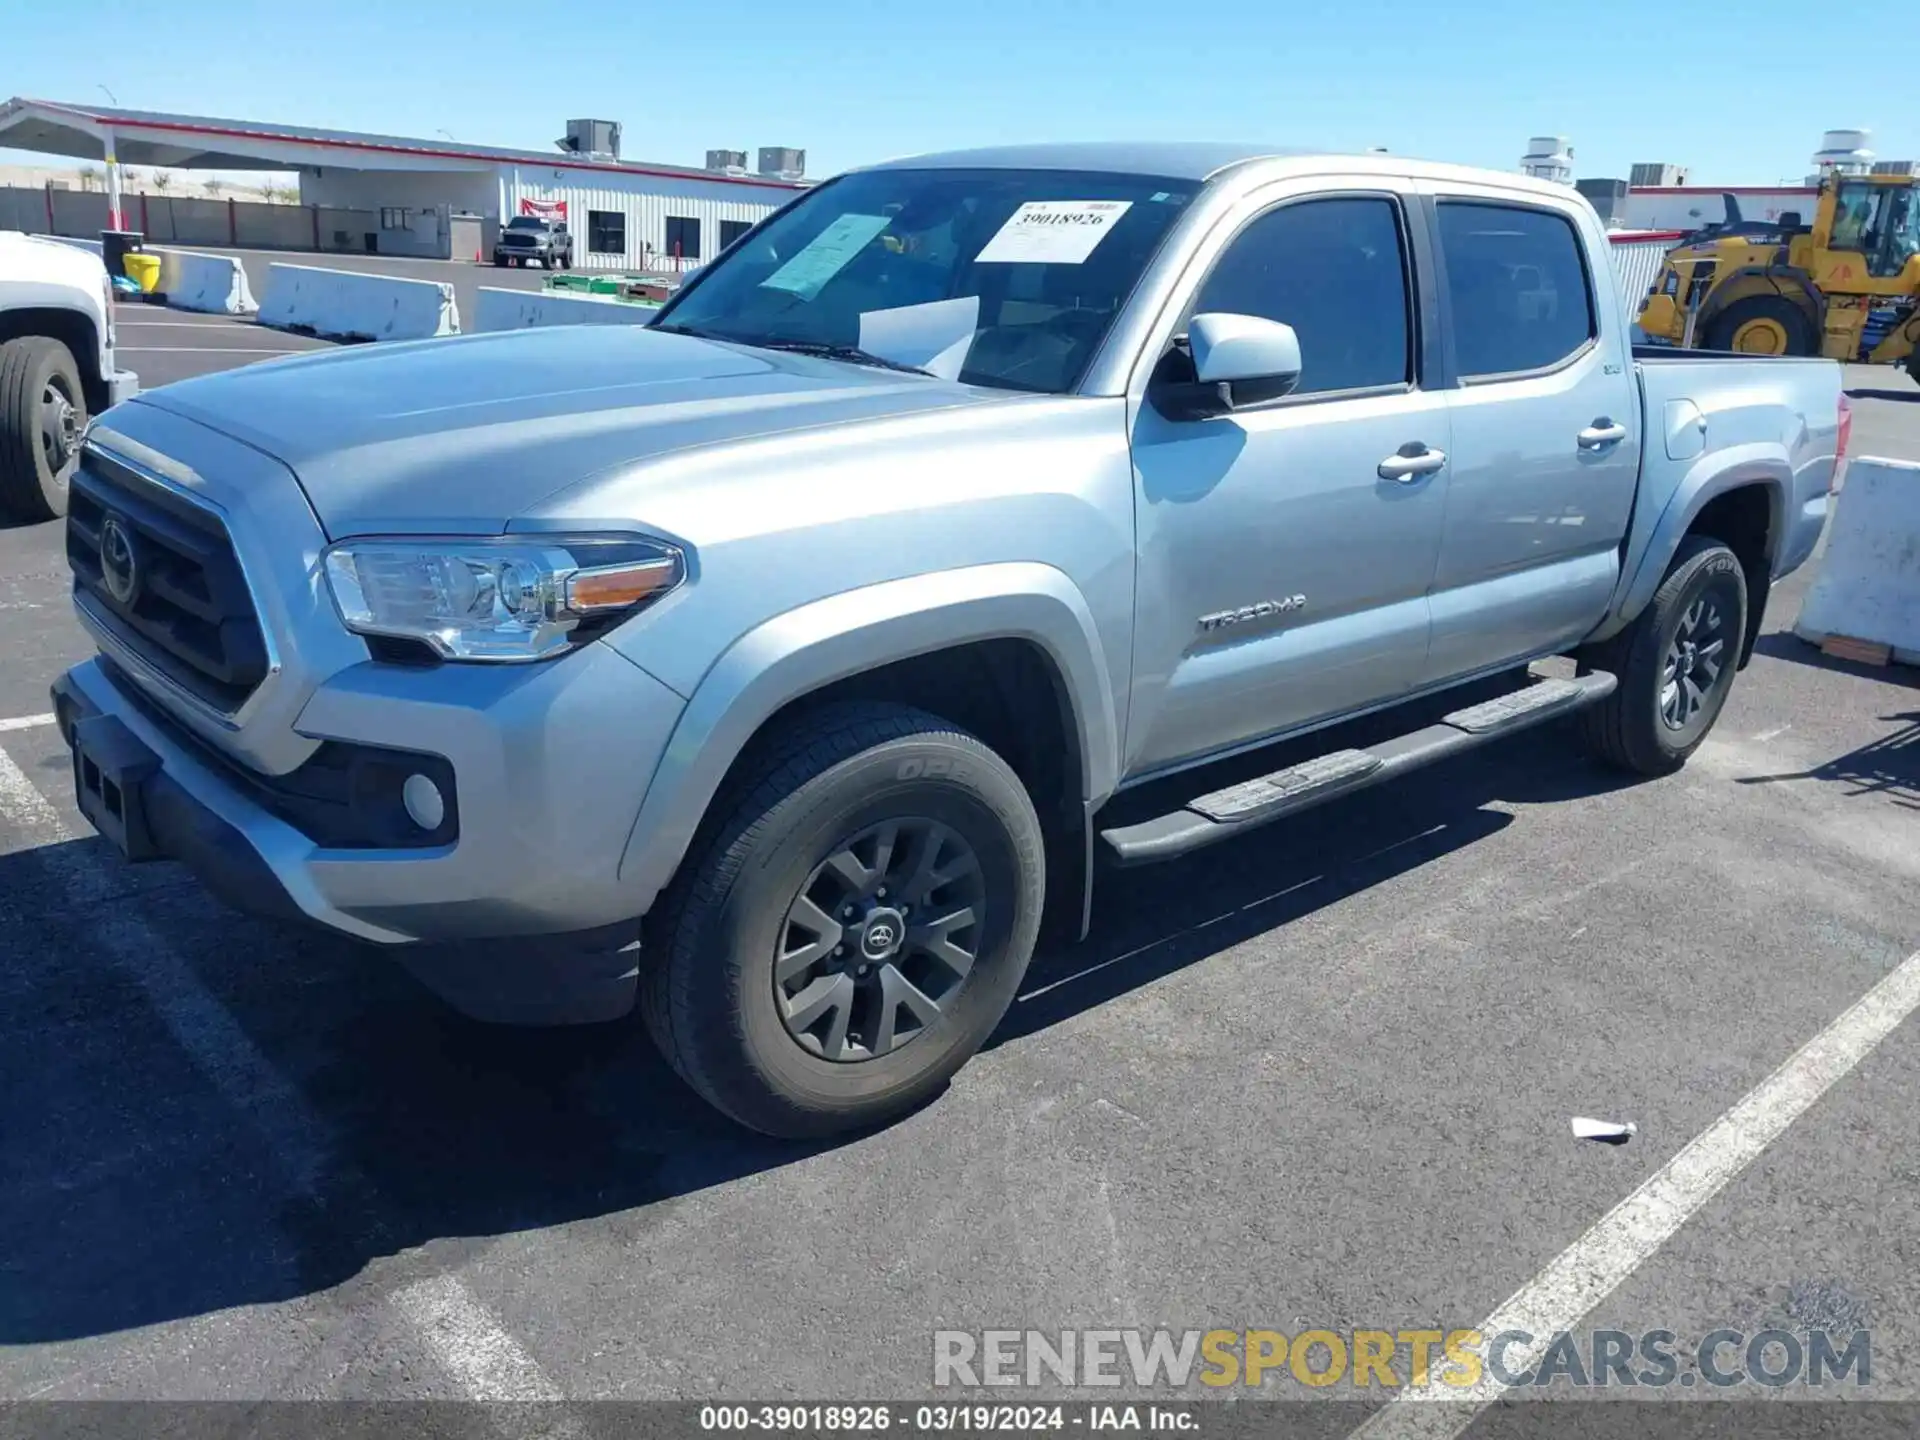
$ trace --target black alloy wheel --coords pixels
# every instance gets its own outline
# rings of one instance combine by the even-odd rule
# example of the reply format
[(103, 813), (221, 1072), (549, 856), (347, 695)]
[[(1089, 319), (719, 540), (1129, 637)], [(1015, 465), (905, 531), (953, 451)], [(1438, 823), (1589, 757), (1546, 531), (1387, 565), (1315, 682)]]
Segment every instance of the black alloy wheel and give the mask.
[(933, 1026), (974, 967), (985, 917), (986, 895), (979, 858), (959, 833), (932, 819), (911, 816), (869, 827), (840, 845), (814, 869), (787, 912), (773, 967), (775, 997), (788, 1033), (809, 1052), (835, 1062), (859, 1062), (891, 1054)]

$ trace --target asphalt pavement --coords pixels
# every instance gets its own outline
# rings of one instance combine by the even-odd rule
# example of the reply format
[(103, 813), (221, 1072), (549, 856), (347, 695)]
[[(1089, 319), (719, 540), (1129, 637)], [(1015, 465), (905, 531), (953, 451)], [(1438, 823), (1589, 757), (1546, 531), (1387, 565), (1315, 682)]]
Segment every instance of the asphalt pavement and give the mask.
[[(44, 713), (47, 680), (88, 651), (67, 615), (57, 526), (0, 533), (0, 1399), (883, 1399), (931, 1394), (935, 1329), (1457, 1330), (1507, 1311), (1679, 1338), (1682, 1371), (1696, 1373), (1692, 1343), (1717, 1328), (1868, 1328), (1873, 1397), (1920, 1399), (1919, 1022), (1904, 1018), (1920, 931), (1920, 673), (1831, 662), (1787, 633), (1811, 571), (1775, 591), (1758, 652), (1706, 747), (1674, 778), (1635, 784), (1598, 767), (1559, 729), (1458, 759), (1189, 860), (1102, 880), (1091, 939), (1042, 953), (993, 1045), (930, 1107), (886, 1131), (834, 1144), (781, 1144), (746, 1136), (710, 1114), (656, 1059), (633, 1022), (561, 1032), (495, 1030), (457, 1019), (374, 951), (229, 915), (172, 866), (122, 866), (73, 811), (66, 754)], [(1920, 459), (1920, 391), (1889, 372), (1857, 371), (1856, 451)], [(141, 330), (148, 384), (294, 343), (238, 323), (194, 321), (190, 346)], [(1621, 1147), (1574, 1141), (1573, 1115), (1635, 1122)], [(1307, 1394), (1281, 1369), (1263, 1393)]]

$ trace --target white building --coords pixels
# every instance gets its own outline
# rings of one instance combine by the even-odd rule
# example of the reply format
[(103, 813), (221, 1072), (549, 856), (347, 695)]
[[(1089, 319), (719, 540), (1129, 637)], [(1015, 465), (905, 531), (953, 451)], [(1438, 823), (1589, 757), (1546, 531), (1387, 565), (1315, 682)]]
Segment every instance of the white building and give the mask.
[[(762, 174), (735, 164), (713, 170), (625, 160), (613, 153), (545, 152), (235, 120), (142, 112), (94, 105), (17, 98), (0, 105), (0, 147), (107, 162), (109, 183), (118, 197), (116, 165), (281, 172), (297, 176), (301, 202), (312, 214), (312, 249), (352, 249), (438, 258), (472, 259), (490, 254), (494, 230), (518, 214), (540, 214), (563, 220), (574, 235), (577, 267), (684, 271), (712, 258), (738, 233), (804, 189), (794, 162), (799, 151), (762, 150)], [(601, 122), (573, 122), (569, 136), (585, 152), (589, 136), (618, 152), (618, 129)]]

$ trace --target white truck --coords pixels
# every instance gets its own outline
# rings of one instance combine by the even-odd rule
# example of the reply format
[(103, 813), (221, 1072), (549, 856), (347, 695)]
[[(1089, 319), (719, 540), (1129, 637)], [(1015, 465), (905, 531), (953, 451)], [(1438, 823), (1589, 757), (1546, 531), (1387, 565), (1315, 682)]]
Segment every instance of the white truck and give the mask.
[(101, 258), (72, 246), (11, 231), (0, 231), (0, 514), (19, 521), (41, 521), (65, 515), (69, 478), (78, 464), (79, 444), (89, 416), (138, 394), (137, 376), (116, 366), (112, 288)]

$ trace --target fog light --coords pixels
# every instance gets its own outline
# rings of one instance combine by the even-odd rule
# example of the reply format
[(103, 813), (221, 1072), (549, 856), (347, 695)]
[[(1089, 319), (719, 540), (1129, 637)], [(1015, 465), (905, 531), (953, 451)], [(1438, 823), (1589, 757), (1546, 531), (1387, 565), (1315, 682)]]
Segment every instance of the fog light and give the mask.
[(416, 773), (408, 777), (402, 788), (403, 803), (409, 817), (422, 829), (430, 832), (438, 829), (445, 818), (445, 801), (438, 787), (425, 775)]

